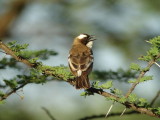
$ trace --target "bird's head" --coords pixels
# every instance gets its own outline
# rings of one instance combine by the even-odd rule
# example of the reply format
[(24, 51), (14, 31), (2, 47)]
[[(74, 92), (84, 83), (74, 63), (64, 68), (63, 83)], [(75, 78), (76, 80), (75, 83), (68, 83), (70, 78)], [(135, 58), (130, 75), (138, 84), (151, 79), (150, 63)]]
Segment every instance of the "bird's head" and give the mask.
[(93, 42), (95, 40), (96, 40), (93, 35), (89, 35), (84, 33), (82, 34), (81, 34), (75, 38), (74, 43), (77, 44), (78, 43), (83, 44), (90, 48), (92, 48)]

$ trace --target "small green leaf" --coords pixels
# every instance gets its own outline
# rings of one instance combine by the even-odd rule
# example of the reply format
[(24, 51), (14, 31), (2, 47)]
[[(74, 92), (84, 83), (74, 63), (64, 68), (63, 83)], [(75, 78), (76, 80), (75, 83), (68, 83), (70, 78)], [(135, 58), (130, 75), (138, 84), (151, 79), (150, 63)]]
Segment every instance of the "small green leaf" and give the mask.
[(120, 98), (119, 101), (121, 103), (125, 103), (127, 100), (128, 99), (124, 96)]
[(94, 93), (90, 91), (85, 90), (85, 91), (80, 94), (80, 96), (85, 96), (85, 97), (90, 95), (94, 95)]
[(136, 83), (137, 82), (135, 78), (134, 80), (129, 80), (128, 83)]
[(159, 107), (155, 110), (157, 110), (155, 113), (160, 115), (160, 107)]
[(12, 45), (16, 44), (17, 41), (12, 41), (7, 43), (8, 46), (12, 46)]
[(107, 102), (108, 101), (113, 100), (111, 101), (116, 101), (116, 98), (110, 97), (106, 97)]
[(130, 69), (138, 71), (140, 71), (141, 68), (138, 64), (132, 63), (131, 62)]
[(159, 53), (159, 49), (158, 48), (154, 46), (155, 47), (153, 47), (149, 50), (148, 54), (154, 57), (156, 57)]
[(103, 84), (98, 88), (104, 89), (108, 89), (112, 87), (113, 86), (112, 81), (107, 81), (107, 82)]
[(145, 76), (141, 78), (140, 81), (140, 82), (149, 81), (147, 80), (152, 80), (153, 78), (153, 76)]
[(115, 89), (110, 89), (111, 93), (112, 93), (119, 96), (122, 95), (122, 91), (118, 89), (114, 88)]
[(35, 57), (37, 58), (33, 58), (29, 60), (29, 62), (34, 63), (36, 63), (39, 58)]
[(136, 102), (138, 98), (137, 98), (136, 94), (130, 94), (128, 98), (129, 102), (134, 103)]
[(150, 108), (150, 110), (151, 110), (156, 114), (160, 115), (160, 107), (156, 108)]
[(13, 89), (17, 87), (18, 84), (16, 80), (14, 79), (12, 80), (4, 80), (5, 84), (9, 86), (9, 87)]
[(138, 104), (137, 105), (141, 107), (149, 106), (148, 105), (147, 100), (143, 98), (139, 98)]
[(147, 56), (142, 56), (137, 59), (141, 60), (146, 61), (149, 61), (153, 58), (151, 56), (145, 55)]
[(148, 67), (146, 67), (141, 70), (145, 72), (149, 71), (150, 68)]
[(147, 101), (147, 100), (143, 98), (139, 98), (139, 101), (143, 103), (146, 103)]
[(99, 82), (101, 81), (96, 81), (92, 83), (92, 87), (97, 88), (99, 88)]
[(79, 95), (82, 96), (86, 96), (88, 94), (85, 92), (83, 92)]

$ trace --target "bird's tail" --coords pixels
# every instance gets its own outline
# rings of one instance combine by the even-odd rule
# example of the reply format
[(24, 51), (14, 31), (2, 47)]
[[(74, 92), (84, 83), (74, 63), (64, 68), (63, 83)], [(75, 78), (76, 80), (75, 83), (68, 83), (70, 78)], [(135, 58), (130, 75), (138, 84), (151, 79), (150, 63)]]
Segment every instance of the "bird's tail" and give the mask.
[(82, 76), (77, 77), (76, 80), (76, 89), (86, 89), (90, 88), (90, 85), (88, 75), (86, 76), (80, 75)]

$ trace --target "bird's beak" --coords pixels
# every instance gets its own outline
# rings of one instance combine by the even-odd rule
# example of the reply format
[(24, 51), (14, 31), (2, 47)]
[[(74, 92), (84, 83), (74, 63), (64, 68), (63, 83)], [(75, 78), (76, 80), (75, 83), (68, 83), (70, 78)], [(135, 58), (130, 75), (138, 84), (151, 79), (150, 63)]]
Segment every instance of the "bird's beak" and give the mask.
[(94, 35), (90, 35), (90, 39), (89, 37), (90, 40), (88, 41), (92, 41), (97, 40)]

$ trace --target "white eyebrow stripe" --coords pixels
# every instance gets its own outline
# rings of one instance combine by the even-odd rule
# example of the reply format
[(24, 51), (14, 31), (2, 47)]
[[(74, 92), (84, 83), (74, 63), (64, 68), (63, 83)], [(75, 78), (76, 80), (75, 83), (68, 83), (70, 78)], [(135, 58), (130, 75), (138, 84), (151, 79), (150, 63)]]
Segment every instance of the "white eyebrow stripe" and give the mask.
[(84, 34), (80, 34), (78, 37), (78, 39), (82, 39), (88, 36)]

